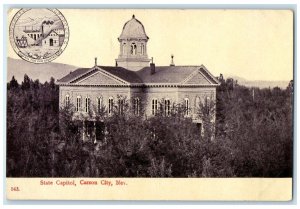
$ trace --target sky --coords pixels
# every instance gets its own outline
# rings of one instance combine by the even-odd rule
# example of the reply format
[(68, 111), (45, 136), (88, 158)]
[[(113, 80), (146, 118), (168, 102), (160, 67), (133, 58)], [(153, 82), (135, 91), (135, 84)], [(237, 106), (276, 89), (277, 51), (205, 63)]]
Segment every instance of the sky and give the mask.
[[(213, 75), (217, 76), (221, 73), (225, 75), (236, 76), (251, 80), (291, 80), (293, 76), (293, 13), (288, 10), (206, 10), (196, 9), (192, 10), (166, 9), (161, 10), (151, 9), (59, 9), (68, 22), (70, 33), (69, 42), (64, 52), (52, 62), (63, 63), (83, 67), (92, 67), (94, 63), (94, 57), (98, 57), (98, 65), (115, 65), (115, 60), (119, 54), (119, 45), (118, 38), (126, 21), (131, 20), (133, 13), (137, 19), (143, 23), (146, 32), (150, 39), (147, 45), (149, 58), (153, 57), (156, 66), (169, 65), (173, 53), (175, 65), (204, 65)], [(13, 50), (8, 39), (8, 56), (13, 58), (20, 59)], [(10, 10), (8, 16), (8, 22), (18, 10)]]

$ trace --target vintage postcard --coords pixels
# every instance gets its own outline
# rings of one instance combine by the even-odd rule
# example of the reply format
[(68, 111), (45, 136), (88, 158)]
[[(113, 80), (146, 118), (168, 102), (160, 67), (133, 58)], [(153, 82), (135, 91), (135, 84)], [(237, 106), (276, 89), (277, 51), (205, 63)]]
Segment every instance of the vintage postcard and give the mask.
[(120, 9), (8, 8), (7, 13), (7, 54), (6, 143), (6, 197), (10, 200), (182, 200), (221, 201), (290, 201), (293, 197), (293, 107), (294, 99), (293, 79), (294, 33), (293, 10), (185, 9)]

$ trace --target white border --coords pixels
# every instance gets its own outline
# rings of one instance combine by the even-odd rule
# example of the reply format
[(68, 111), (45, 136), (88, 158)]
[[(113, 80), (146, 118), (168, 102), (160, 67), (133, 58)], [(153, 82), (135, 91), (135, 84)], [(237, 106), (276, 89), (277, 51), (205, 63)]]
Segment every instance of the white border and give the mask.
[[(49, 4), (66, 5), (71, 8), (76, 3), (77, 8), (81, 4), (94, 4), (101, 3), (105, 5), (128, 4), (134, 4), (132, 5), (126, 5), (126, 7), (133, 7), (137, 4), (156, 4), (155, 7), (161, 7), (158, 5), (164, 5), (164, 7), (168, 7), (169, 2), (182, 5), (189, 7), (187, 4), (209, 4), (210, 6), (214, 5), (218, 8), (220, 8), (220, 3), (224, 7), (229, 6), (232, 4), (240, 4), (241, 7), (245, 6), (250, 8), (254, 4), (258, 5), (269, 4), (285, 4), (282, 6), (289, 4), (295, 4), (297, 10), (299, 9), (298, 0), (231, 0), (227, 1), (217, 0), (203, 0), (200, 2), (189, 0), (174, 0), (170, 1), (166, 0), (144, 0), (143, 2), (136, 0), (129, 0), (125, 1), (119, 0), (111, 0), (100, 2), (96, 0), (74, 1), (71, 3), (67, 0), (53, 0), (49, 1), (27, 0), (26, 2), (23, 0), (2, 0), (1, 3), (2, 7), (1, 12), (1, 28), (4, 29), (7, 27), (4, 22), (4, 5), (8, 4), (12, 5), (17, 4), (34, 4), (45, 5)], [(0, 96), (3, 100), (0, 106), (0, 118), (2, 118), (0, 126), (0, 133), (4, 133), (5, 123), (4, 125), (5, 109), (6, 95), (5, 91), (6, 83), (6, 77), (5, 66), (3, 65), (4, 55), (7, 49), (4, 44), (0, 54), (2, 61), (0, 77), (1, 81), (0, 90), (1, 94)], [(282, 204), (273, 205), (277, 203), (271, 203), (272, 205), (258, 205), (253, 202), (255, 208), (281, 208)], [(20, 203), (22, 205), (5, 205), (4, 208), (10, 207), (17, 208), (31, 208), (34, 206), (27, 205), (25, 206)], [(126, 206), (120, 206), (123, 208), (140, 208), (140, 206), (134, 206), (131, 204), (139, 204), (138, 202), (128, 202)], [(228, 203), (224, 208), (240, 208), (240, 203)], [(298, 87), (297, 82), (295, 82), (296, 102), (295, 110), (298, 110)], [(150, 208), (154, 207), (148, 204), (160, 204), (163, 205), (173, 204), (175, 203), (168, 203), (164, 202), (156, 203), (155, 202), (144, 205), (144, 207)], [(84, 202), (74, 202), (71, 208), (82, 208)], [(219, 208), (221, 203), (215, 202), (212, 203), (217, 205), (206, 205), (205, 208)], [(4, 30), (0, 33), (0, 37), (3, 43), (8, 42), (4, 39), (4, 35), (8, 33)], [(201, 203), (182, 203), (185, 204), (190, 205), (190, 207), (204, 207), (196, 204), (202, 204)], [(177, 202), (178, 206), (169, 205), (169, 208), (183, 208), (183, 205)], [(300, 54), (296, 53), (295, 58), (295, 70), (298, 69), (297, 59)], [(299, 28), (298, 14), (295, 24), (295, 29)], [(241, 207), (245, 208), (249, 208), (254, 206), (247, 203)], [(299, 82), (299, 73), (295, 72), (295, 80)], [(4, 150), (4, 138), (0, 144), (0, 149)], [(295, 111), (296, 121), (299, 117), (300, 112)], [(297, 121), (295, 130), (300, 130), (300, 126)], [(4, 175), (3, 170), (3, 166), (0, 166), (0, 171), (3, 177)], [(58, 202), (55, 204), (65, 204), (60, 208), (65, 208), (66, 203)], [(46, 208), (53, 208), (53, 205), (44, 206)], [(297, 53), (298, 41), (295, 46), (295, 50)], [(299, 150), (299, 143), (297, 143), (296, 149)], [(3, 189), (3, 178), (1, 179), (1, 184)], [(116, 206), (105, 206), (105, 208), (110, 208)], [(295, 185), (299, 188), (298, 180)], [(90, 207), (100, 208), (95, 205)], [(3, 198), (3, 190), (0, 192)], [(298, 199), (298, 193), (294, 198)], [(231, 5), (231, 7), (238, 6), (240, 5)], [(82, 5), (83, 7), (87, 7), (89, 5)], [(37, 204), (44, 204), (46, 203), (40, 202)], [(296, 178), (298, 179), (299, 175), (299, 171)], [(297, 202), (294, 202), (290, 204), (297, 204)], [(109, 205), (114, 203), (105, 203)], [(292, 207), (296, 208), (296, 205), (293, 205)], [(35, 205), (36, 208), (41, 206)], [(3, 158), (1, 162), (5, 162)], [(2, 205), (4, 201), (1, 199)], [(265, 5), (270, 7), (272, 5)], [(295, 138), (296, 142), (297, 132)], [(257, 204), (263, 204), (262, 202)], [(184, 206), (185, 209), (188, 206)], [(146, 203), (139, 203), (144, 204)]]

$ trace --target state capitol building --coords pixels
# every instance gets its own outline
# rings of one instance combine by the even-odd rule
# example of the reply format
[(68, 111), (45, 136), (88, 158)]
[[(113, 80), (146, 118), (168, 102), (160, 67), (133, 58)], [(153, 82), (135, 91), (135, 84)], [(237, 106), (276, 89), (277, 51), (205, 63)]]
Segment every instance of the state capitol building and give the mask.
[(172, 108), (175, 104), (181, 104), (184, 108), (184, 116), (193, 118), (191, 119), (201, 127), (201, 118), (197, 117), (197, 110), (199, 103), (205, 100), (216, 100), (216, 89), (219, 84), (218, 80), (208, 71), (204, 65), (194, 66), (176, 66), (173, 61), (173, 55), (169, 66), (155, 66), (152, 59), (148, 58), (147, 45), (149, 38), (142, 23), (133, 15), (131, 19), (124, 24), (121, 34), (118, 38), (120, 49), (118, 57), (115, 60), (115, 66), (98, 66), (96, 58), (94, 67), (88, 68), (80, 68), (58, 80), (59, 90), (60, 107), (72, 104), (75, 112), (73, 116), (80, 119), (91, 117), (91, 112), (99, 110), (104, 106), (108, 115), (112, 113), (117, 104), (117, 111), (123, 111), (123, 104), (128, 103), (131, 113), (137, 115), (145, 117), (150, 117), (157, 114), (158, 110), (163, 110), (166, 116), (170, 115)]

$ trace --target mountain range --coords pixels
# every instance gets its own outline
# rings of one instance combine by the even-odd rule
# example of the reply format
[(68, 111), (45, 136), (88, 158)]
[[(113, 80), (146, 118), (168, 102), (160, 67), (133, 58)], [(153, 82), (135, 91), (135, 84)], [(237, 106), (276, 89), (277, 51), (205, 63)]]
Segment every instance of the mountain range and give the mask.
[(47, 16), (35, 18), (28, 17), (24, 18), (21, 18), (17, 21), (16, 26), (19, 27), (23, 27), (27, 26), (32, 27), (40, 27), (43, 21), (47, 21), (50, 20), (54, 22), (60, 22), (60, 19), (55, 15), (51, 15), (53, 16)]
[(227, 78), (231, 78), (237, 81), (238, 84), (243, 85), (249, 87), (267, 88), (270, 88), (279, 87), (283, 89), (285, 89), (288, 85), (290, 81), (286, 80), (273, 81), (267, 80), (248, 80), (244, 78), (238, 76), (232, 75), (226, 75), (225, 73), (224, 77)]
[[(34, 80), (39, 79), (40, 83), (41, 82), (49, 81), (52, 76), (56, 80), (61, 78), (66, 75), (80, 67), (71, 65), (59, 63), (52, 62), (43, 64), (35, 64), (19, 59), (7, 58), (7, 82), (11, 81), (12, 76), (16, 76), (15, 77), (19, 83), (23, 82), (24, 74), (27, 74), (30, 78)], [(284, 80), (280, 81), (256, 80), (248, 80), (237, 76), (224, 74), (224, 78), (232, 78), (238, 81), (238, 84), (243, 85), (248, 87), (269, 88), (279, 87), (284, 89), (288, 86), (289, 82)]]
[(20, 83), (23, 81), (24, 75), (25, 74), (27, 74), (30, 78), (34, 80), (39, 79), (40, 83), (41, 82), (49, 81), (51, 77), (55, 78), (55, 80), (59, 79), (68, 74), (72, 71), (76, 70), (78, 67), (70, 65), (52, 62), (47, 63), (43, 64), (36, 64), (32, 63), (19, 59), (8, 58), (7, 61), (7, 81), (9, 82), (14, 75), (15, 79)]

